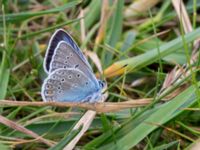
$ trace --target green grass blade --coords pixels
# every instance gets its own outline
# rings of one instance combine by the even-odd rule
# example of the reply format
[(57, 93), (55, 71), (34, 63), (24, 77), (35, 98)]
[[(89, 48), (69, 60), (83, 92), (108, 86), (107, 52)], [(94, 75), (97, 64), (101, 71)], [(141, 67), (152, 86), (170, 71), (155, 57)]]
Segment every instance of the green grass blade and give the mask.
[(178, 144), (180, 142), (178, 141), (174, 141), (167, 144), (164, 144), (160, 146), (154, 147), (153, 150), (165, 150), (170, 148), (173, 147), (173, 146)]
[[(176, 97), (169, 102), (154, 110), (150, 113), (149, 111), (149, 116), (145, 118), (136, 119), (141, 121), (133, 126), (128, 124), (132, 124), (135, 120), (132, 121), (128, 123), (123, 127), (119, 130), (115, 130), (115, 136), (117, 137), (117, 141), (115, 137), (116, 141), (110, 140), (112, 139), (112, 135), (107, 133), (107, 134), (101, 136), (95, 140), (90, 143), (86, 145), (86, 149), (88, 149), (92, 147), (99, 147), (98, 149), (123, 150), (125, 150), (129, 149), (133, 147), (146, 137), (151, 132), (159, 127), (158, 124), (162, 125), (163, 124), (169, 121), (184, 111), (182, 108), (189, 107), (196, 102), (195, 89), (192, 85), (191, 87), (186, 90)], [(109, 139), (109, 143), (107, 143), (106, 139)]]
[(66, 25), (67, 25), (71, 24), (80, 20), (81, 19), (73, 19), (75, 20), (71, 20), (63, 23), (57, 24), (57, 25), (46, 28), (39, 31), (26, 34), (19, 37), (19, 39), (23, 39), (33, 37), (43, 33), (51, 31), (62, 27)]
[[(123, 15), (124, 0), (118, 0), (116, 6), (116, 10), (115, 8), (113, 19), (111, 23), (112, 23), (110, 28), (109, 31), (110, 31), (108, 37), (110, 38), (106, 39), (109, 41), (107, 41), (108, 45), (112, 46), (110, 47), (115, 47), (121, 35), (122, 31)], [(105, 57), (106, 64), (109, 65), (111, 63), (113, 56), (111, 53), (107, 52), (106, 56)]]
[[(123, 65), (129, 64), (129, 68), (134, 69), (132, 68), (136, 69), (136, 68), (138, 69), (145, 66), (150, 64), (158, 60), (158, 55), (160, 55), (163, 59), (163, 57), (168, 55), (181, 48), (183, 48), (183, 44), (182, 37), (179, 37), (165, 44), (160, 46), (160, 53), (158, 54), (157, 48), (156, 48), (145, 53), (132, 58), (131, 58), (117, 62), (119, 63)], [(192, 42), (199, 37), (200, 37), (200, 28), (197, 29), (185, 35), (184, 37), (187, 44), (191, 42)]]
[(57, 144), (54, 146), (48, 149), (49, 150), (59, 150), (63, 149), (65, 145), (69, 143), (81, 130), (82, 127), (79, 127), (81, 128), (72, 131), (65, 137)]
[[(91, 28), (100, 17), (101, 8), (102, 0), (97, 0), (95, 1), (91, 1), (90, 5), (89, 6), (90, 11), (89, 11), (86, 13), (84, 18), (85, 22), (85, 28), (87, 29)], [(79, 26), (78, 28), (80, 28)]]
[[(8, 84), (10, 75), (10, 70), (3, 65), (2, 65), (0, 69), (1, 74), (0, 77), (0, 92), (1, 90), (0, 95), (0, 99), (4, 99), (6, 95), (7, 91)], [(2, 64), (4, 64), (3, 62)]]
[(9, 55), (8, 46), (7, 35), (6, 22), (5, 18), (4, 5), (2, 5), (2, 9), (3, 13), (2, 17), (4, 32), (3, 41), (4, 39), (4, 48), (3, 50), (1, 63), (0, 68), (0, 99), (4, 99), (6, 95), (7, 91), (8, 84), (10, 75), (10, 71), (8, 62), (7, 58), (9, 58), (8, 53)]
[(11, 148), (10, 147), (6, 145), (1, 143), (1, 140), (0, 143), (0, 149), (3, 150), (11, 150)]
[[(78, 0), (74, 0), (74, 1), (66, 3), (67, 4), (58, 7), (47, 10), (35, 12), (27, 11), (29, 12), (24, 12), (9, 14), (5, 15), (5, 18), (6, 22), (13, 23), (18, 21), (22, 21), (32, 17), (45, 15), (54, 13), (54, 14), (65, 10), (73, 7), (79, 4), (81, 2)], [(0, 15), (0, 23), (2, 23), (3, 17), (4, 16)]]

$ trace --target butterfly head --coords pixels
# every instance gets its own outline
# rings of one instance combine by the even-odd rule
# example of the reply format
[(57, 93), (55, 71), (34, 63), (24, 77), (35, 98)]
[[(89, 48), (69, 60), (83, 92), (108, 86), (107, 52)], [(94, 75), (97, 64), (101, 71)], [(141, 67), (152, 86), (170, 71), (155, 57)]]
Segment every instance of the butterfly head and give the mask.
[(98, 80), (98, 81), (100, 88), (100, 89), (104, 89), (106, 86), (106, 82), (102, 80)]

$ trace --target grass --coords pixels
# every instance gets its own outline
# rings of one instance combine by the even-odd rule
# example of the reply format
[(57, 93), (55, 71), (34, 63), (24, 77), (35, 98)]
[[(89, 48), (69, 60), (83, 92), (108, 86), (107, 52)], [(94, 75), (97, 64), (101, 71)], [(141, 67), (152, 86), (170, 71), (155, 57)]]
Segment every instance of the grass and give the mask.
[[(138, 5), (138, 12), (131, 8), (137, 3), (124, 0), (102, 1), (45, 1), (40, 2), (24, 0), (26, 1), (2, 1), (1, 5), (0, 24), (0, 110), (0, 149), (4, 150), (11, 149), (63, 149), (82, 130), (83, 126), (75, 130), (71, 130), (87, 110), (79, 108), (44, 106), (37, 107), (32, 105), (20, 106), (3, 105), (3, 100), (34, 102), (42, 101), (40, 93), (42, 82), (47, 76), (43, 69), (43, 60), (48, 42), (55, 29), (63, 28), (70, 33), (82, 49), (91, 51), (99, 56), (104, 73), (100, 78), (106, 77), (109, 95), (106, 101), (121, 105), (125, 102), (134, 102), (143, 99), (151, 99), (150, 104), (135, 107), (106, 113), (98, 113), (89, 128), (78, 142), (75, 148), (90, 150), (94, 149), (125, 150), (132, 149), (136, 150), (147, 149), (160, 150), (169, 149), (191, 149), (199, 140), (199, 113), (200, 107), (198, 54), (199, 46), (192, 43), (200, 37), (199, 18), (197, 12), (200, 8), (200, 3), (195, 0), (190, 0), (184, 4), (193, 27), (193, 31), (185, 34), (184, 19), (177, 19), (177, 12), (170, 1), (163, 1), (144, 9)], [(98, 72), (95, 62), (88, 59), (94, 70)], [(37, 134), (32, 137), (28, 131), (32, 131)], [(80, 24), (83, 19), (85, 24)], [(127, 14), (129, 9), (132, 13)]]

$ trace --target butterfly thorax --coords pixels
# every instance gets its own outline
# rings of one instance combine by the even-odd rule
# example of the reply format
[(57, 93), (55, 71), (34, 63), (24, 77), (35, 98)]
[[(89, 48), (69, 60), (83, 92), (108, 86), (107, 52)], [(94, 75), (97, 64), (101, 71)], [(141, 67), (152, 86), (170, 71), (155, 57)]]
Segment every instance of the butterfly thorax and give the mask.
[(102, 98), (101, 90), (102, 92), (102, 87), (100, 87), (100, 89), (98, 91), (93, 93), (87, 97), (85, 97), (87, 98), (81, 101), (83, 102), (90, 102), (91, 103), (100, 102)]

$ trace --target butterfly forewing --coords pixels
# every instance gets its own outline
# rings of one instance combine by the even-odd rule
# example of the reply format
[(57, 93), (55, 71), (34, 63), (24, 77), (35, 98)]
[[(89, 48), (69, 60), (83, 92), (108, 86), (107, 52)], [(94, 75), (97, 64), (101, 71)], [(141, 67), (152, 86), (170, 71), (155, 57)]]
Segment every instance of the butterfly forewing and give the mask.
[(90, 69), (91, 68), (88, 68), (86, 63), (81, 59), (80, 58), (78, 54), (74, 52), (74, 49), (64, 41), (63, 41), (59, 43), (56, 49), (52, 58), (52, 60), (50, 64), (50, 72), (52, 72), (57, 69), (62, 68), (73, 68), (78, 69), (80, 70), (94, 82), (98, 87), (98, 85), (97, 81), (95, 77)]
[(80, 59), (82, 59), (87, 66), (87, 67), (91, 69), (90, 65), (89, 64), (79, 48), (76, 43), (68, 33), (61, 29), (60, 29), (56, 31), (51, 38), (49, 42), (49, 47), (48, 45), (47, 51), (45, 56), (44, 65), (44, 70), (48, 73), (50, 73), (50, 66), (52, 59), (53, 56), (56, 50), (56, 48), (61, 41), (64, 41), (73, 48), (74, 52), (78, 54), (76, 55), (79, 55)]

